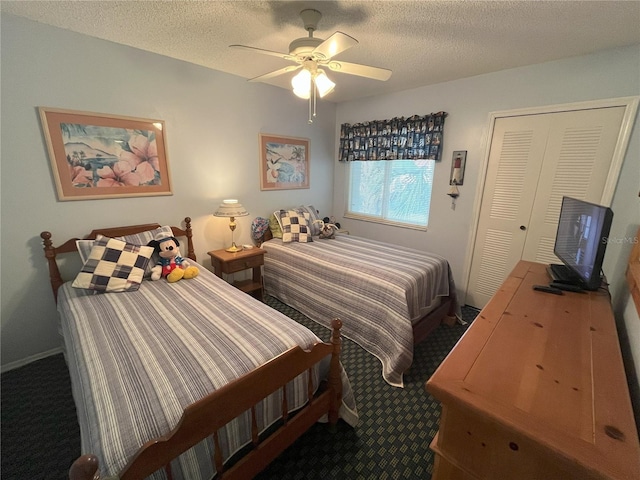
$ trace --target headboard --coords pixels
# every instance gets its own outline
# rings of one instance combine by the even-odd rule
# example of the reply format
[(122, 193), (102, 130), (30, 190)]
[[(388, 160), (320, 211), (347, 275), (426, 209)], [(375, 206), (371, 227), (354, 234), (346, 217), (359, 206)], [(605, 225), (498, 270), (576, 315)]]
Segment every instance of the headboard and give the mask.
[[(48, 263), (51, 285), (56, 301), (58, 289), (64, 282), (60, 273), (57, 261), (57, 255), (65, 253), (78, 252), (76, 242), (80, 238), (71, 238), (58, 247), (54, 247), (51, 239), (52, 235), (49, 231), (44, 231), (39, 235), (43, 240), (44, 250)], [(140, 233), (146, 231), (153, 230), (162, 226), (156, 223), (138, 225), (114, 227), (94, 229), (82, 239), (95, 239), (99, 234), (108, 237), (118, 237)], [(186, 237), (187, 241), (187, 252), (186, 256), (195, 261), (196, 257), (192, 239), (191, 218), (187, 216), (184, 220), (185, 225), (184, 229), (173, 226), (171, 227), (174, 237)]]
[(273, 238), (273, 235), (270, 228), (267, 228), (262, 236), (257, 241), (257, 245), (259, 246), (266, 241), (267, 241)]

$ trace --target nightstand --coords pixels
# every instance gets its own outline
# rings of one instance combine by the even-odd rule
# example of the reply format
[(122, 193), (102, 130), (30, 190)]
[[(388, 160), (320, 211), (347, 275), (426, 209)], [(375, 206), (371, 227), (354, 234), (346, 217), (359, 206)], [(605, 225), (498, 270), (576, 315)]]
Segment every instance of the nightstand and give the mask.
[(218, 277), (223, 278), (223, 274), (231, 274), (249, 269), (253, 270), (252, 279), (237, 281), (233, 283), (234, 286), (262, 301), (263, 301), (263, 291), (261, 267), (264, 263), (264, 251), (260, 248), (251, 248), (234, 253), (230, 253), (223, 249), (208, 252), (215, 273)]

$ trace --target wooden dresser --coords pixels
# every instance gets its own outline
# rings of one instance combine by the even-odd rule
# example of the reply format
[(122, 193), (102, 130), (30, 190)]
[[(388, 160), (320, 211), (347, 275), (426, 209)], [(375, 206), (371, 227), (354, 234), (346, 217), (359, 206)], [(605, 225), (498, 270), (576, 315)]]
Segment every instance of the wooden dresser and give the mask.
[(614, 320), (607, 291), (555, 295), (532, 290), (532, 285), (550, 283), (545, 265), (521, 261), (426, 384), (427, 390), (443, 404), (440, 428), (430, 447), (436, 452), (433, 479), (551, 480), (556, 479), (640, 479), (640, 448)]

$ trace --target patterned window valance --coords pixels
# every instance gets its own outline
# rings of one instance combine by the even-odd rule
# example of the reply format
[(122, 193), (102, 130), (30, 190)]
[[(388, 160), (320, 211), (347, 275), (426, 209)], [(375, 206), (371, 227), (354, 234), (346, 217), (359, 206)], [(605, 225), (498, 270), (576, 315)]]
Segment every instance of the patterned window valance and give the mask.
[(408, 118), (401, 117), (388, 120), (374, 121), (356, 124), (342, 124), (340, 134), (339, 161), (359, 161), (409, 159), (428, 159), (439, 160), (442, 141), (444, 122), (447, 113), (439, 112), (423, 116), (414, 115)]

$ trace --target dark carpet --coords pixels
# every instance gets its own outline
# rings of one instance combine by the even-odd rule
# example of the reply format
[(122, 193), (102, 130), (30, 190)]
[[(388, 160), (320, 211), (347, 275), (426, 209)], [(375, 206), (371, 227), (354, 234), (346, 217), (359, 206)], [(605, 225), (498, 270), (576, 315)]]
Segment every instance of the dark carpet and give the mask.
[[(350, 340), (344, 339), (341, 358), (354, 390), (360, 421), (355, 429), (340, 421), (337, 430), (331, 433), (325, 424), (316, 424), (259, 475), (257, 479), (430, 479), (433, 465), (433, 453), (428, 447), (437, 430), (440, 412), (440, 404), (424, 390), (425, 383), (468, 327), (462, 325), (448, 326), (442, 325), (415, 349), (413, 366), (405, 376), (403, 389), (389, 386), (382, 378), (380, 361)], [(1, 475), (2, 480), (25, 480), (29, 479), (58, 480), (66, 479), (69, 466), (80, 453), (80, 436), (68, 373), (63, 357), (60, 353), (5, 373), (1, 377)], [(329, 330), (311, 321), (296, 311), (273, 298), (267, 297), (268, 304), (311, 329), (325, 341), (329, 339)], [(463, 319), (470, 323), (479, 312), (475, 309), (463, 306)]]

